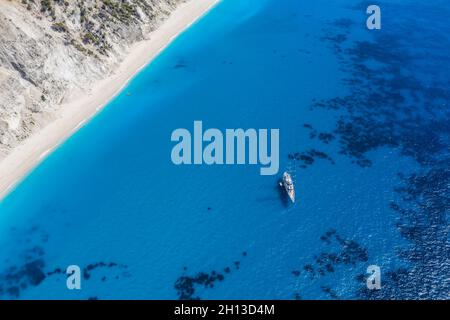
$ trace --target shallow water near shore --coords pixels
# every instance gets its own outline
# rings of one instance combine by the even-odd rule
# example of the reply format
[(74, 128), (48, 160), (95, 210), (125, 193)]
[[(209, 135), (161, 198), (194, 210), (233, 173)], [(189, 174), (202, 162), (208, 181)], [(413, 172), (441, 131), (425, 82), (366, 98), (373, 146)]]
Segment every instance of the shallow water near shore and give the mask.
[[(384, 4), (382, 31), (367, 31), (364, 3), (343, 1), (225, 0), (173, 42), (149, 65), (141, 71), (104, 110), (46, 159), (0, 204), (0, 299), (179, 299), (345, 299), (368, 298), (448, 298), (448, 220), (450, 120), (448, 110), (449, 58), (440, 53), (450, 49), (448, 14), (450, 5), (436, 0), (441, 11), (415, 1), (395, 1)], [(258, 166), (175, 166), (171, 160), (171, 132), (178, 128), (192, 129), (195, 120), (202, 120), (204, 128), (280, 128), (280, 176), (260, 176)], [(293, 173), (298, 202), (291, 206), (276, 184), (284, 169)], [(365, 291), (366, 268), (370, 265), (381, 266), (385, 289), (377, 293)], [(66, 287), (65, 267), (75, 264), (83, 268), (82, 290), (69, 291)], [(416, 37), (408, 31), (407, 22), (420, 31), (430, 37)], [(405, 285), (413, 280), (423, 289), (416, 292)], [(425, 250), (431, 242), (434, 249)]]

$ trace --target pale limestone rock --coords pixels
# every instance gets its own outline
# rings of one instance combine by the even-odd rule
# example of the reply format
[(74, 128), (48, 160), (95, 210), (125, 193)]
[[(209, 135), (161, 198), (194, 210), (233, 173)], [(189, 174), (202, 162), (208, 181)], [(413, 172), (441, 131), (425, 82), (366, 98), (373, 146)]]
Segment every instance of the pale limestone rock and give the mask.
[[(181, 0), (129, 0), (125, 2), (114, 0), (107, 1), (97, 0), (76, 0), (66, 1), (50, 0), (51, 9), (43, 11), (42, 1), (0, 0), (0, 159), (20, 142), (53, 120), (60, 104), (69, 101), (91, 87), (93, 83), (110, 75), (117, 66), (122, 61), (131, 45), (136, 42), (147, 38), (148, 33), (162, 22)], [(112, 8), (105, 4), (113, 4)]]

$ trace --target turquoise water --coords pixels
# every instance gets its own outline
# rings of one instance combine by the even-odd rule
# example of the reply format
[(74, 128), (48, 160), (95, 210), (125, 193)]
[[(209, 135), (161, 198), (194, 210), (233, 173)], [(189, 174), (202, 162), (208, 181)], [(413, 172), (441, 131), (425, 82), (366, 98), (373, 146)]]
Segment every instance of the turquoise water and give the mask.
[[(267, 299), (448, 298), (448, 241), (449, 161), (448, 66), (450, 43), (448, 18), (450, 6), (443, 2), (417, 5), (416, 1), (395, 1), (383, 5), (383, 30), (367, 31), (364, 3), (344, 1), (225, 0), (173, 42), (159, 57), (141, 71), (106, 108), (45, 160), (0, 204), (0, 299), (86, 299), (90, 298), (159, 299), (195, 298), (208, 299)], [(174, 166), (171, 161), (171, 132), (178, 128), (192, 129), (194, 120), (202, 120), (205, 128), (280, 128), (280, 174), (287, 169), (294, 175), (298, 201), (291, 206), (277, 187), (278, 176), (260, 176), (258, 166)], [(374, 263), (382, 268), (384, 289), (375, 294), (364, 290), (366, 268)], [(83, 269), (82, 290), (68, 291), (62, 271), (74, 263)], [(424, 37), (410, 33), (407, 23), (419, 30)], [(406, 284), (416, 281), (418, 290), (411, 290)], [(432, 242), (435, 250), (424, 250)]]

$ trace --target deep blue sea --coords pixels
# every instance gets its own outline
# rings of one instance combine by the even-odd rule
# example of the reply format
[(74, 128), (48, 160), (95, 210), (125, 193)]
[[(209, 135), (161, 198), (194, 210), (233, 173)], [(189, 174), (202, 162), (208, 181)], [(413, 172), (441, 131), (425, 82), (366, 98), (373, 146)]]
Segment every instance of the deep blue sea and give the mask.
[[(179, 37), (146, 67), (93, 119), (40, 164), (0, 205), (0, 299), (412, 299), (450, 299), (450, 242), (449, 238), (450, 178), (450, 2), (401, 0), (379, 2), (382, 12), (382, 30), (367, 30), (366, 2), (342, 0), (224, 0)], [(280, 173), (276, 176), (260, 176), (258, 166), (175, 166), (171, 160), (171, 133), (176, 128), (192, 129), (194, 120), (202, 120), (204, 128), (280, 128)], [(285, 169), (293, 174), (297, 193), (297, 204), (291, 205), (276, 184)], [(67, 290), (65, 270), (69, 265), (79, 265), (83, 272), (82, 290)], [(366, 289), (367, 266), (376, 264), (381, 268), (382, 290)]]

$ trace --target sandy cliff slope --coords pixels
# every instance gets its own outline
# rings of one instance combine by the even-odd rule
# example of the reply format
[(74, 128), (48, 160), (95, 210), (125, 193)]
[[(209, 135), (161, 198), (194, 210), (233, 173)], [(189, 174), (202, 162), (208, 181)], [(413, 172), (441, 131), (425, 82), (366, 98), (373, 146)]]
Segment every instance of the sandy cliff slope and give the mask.
[(114, 0), (0, 0), (0, 159), (23, 140), (53, 120), (60, 104), (69, 102), (90, 89), (94, 83), (112, 74), (134, 43), (147, 38), (148, 34), (164, 21), (170, 13), (183, 0), (130, 0), (126, 1)]

